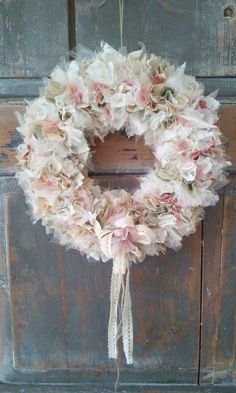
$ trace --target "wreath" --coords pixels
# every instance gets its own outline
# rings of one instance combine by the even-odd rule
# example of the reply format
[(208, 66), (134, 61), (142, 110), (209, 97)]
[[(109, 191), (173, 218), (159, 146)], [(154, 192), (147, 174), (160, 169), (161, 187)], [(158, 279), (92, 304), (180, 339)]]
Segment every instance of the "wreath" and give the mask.
[[(111, 304), (108, 334), (109, 357), (117, 358), (117, 340), (121, 334), (127, 363), (133, 363), (133, 342), (131, 304), (129, 289), (129, 269), (132, 262), (142, 262), (146, 255), (157, 255), (165, 252), (167, 248), (179, 249), (182, 237), (192, 234), (203, 215), (204, 207), (215, 204), (218, 200), (217, 189), (226, 183), (224, 168), (231, 164), (225, 157), (222, 134), (218, 127), (218, 102), (215, 98), (217, 91), (205, 97), (203, 86), (192, 76), (185, 74), (185, 63), (177, 69), (162, 57), (147, 54), (144, 48), (127, 54), (123, 51), (119, 52), (104, 43), (100, 52), (94, 53), (90, 52), (67, 63), (58, 65), (53, 71), (40, 97), (29, 104), (23, 117), (19, 115), (20, 125), (18, 129), (25, 141), (18, 147), (18, 159), (21, 167), (16, 176), (24, 190), (34, 221), (41, 219), (48, 233), (52, 233), (61, 244), (78, 250), (89, 258), (104, 261), (113, 260), (110, 300)], [(139, 188), (132, 193), (122, 190), (103, 190), (90, 178), (88, 169), (91, 152), (90, 147), (96, 137), (102, 140), (110, 133), (120, 132), (124, 129), (128, 137), (141, 136), (152, 151), (155, 159), (153, 169), (139, 180)]]

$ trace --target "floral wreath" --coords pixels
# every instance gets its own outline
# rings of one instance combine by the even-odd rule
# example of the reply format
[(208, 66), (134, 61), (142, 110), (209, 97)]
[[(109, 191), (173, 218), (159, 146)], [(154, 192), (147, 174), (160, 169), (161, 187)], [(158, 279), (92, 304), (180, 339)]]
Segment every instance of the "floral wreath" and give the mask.
[[(216, 190), (227, 182), (223, 169), (231, 163), (225, 157), (222, 134), (218, 127), (218, 110), (219, 104), (215, 98), (217, 91), (205, 97), (203, 86), (196, 81), (194, 77), (185, 74), (185, 64), (176, 69), (166, 59), (148, 54), (143, 49), (126, 54), (115, 50), (107, 44), (103, 44), (100, 53), (89, 53), (68, 63), (58, 65), (53, 71), (41, 96), (29, 104), (23, 117), (19, 115), (20, 125), (18, 129), (25, 140), (18, 148), (18, 158), (21, 169), (16, 175), (25, 192), (34, 221), (41, 219), (48, 233), (53, 233), (55, 238), (62, 244), (78, 250), (92, 259), (106, 261), (113, 259), (113, 268), (110, 297), (111, 303), (108, 336), (109, 357), (117, 358), (117, 340), (121, 334), (127, 363), (133, 363), (133, 338), (131, 304), (129, 289), (129, 269), (131, 262), (143, 261), (146, 255), (158, 255), (168, 248), (179, 249), (182, 237), (193, 233), (203, 216), (203, 208), (216, 203), (218, 199)], [(102, 140), (110, 133), (120, 132), (123, 128), (128, 136), (142, 136), (145, 142), (151, 149), (155, 158), (154, 167), (147, 175), (141, 178), (139, 187), (132, 194), (124, 190), (102, 190), (88, 175), (88, 163), (91, 154), (90, 146), (96, 136)]]

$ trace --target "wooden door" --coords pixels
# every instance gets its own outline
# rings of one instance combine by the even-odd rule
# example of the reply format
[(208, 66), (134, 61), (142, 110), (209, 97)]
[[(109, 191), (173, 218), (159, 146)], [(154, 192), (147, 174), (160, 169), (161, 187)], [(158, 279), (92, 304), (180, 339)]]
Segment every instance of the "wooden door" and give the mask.
[[(16, 168), (15, 147), (21, 142), (16, 129), (15, 111), (24, 112), (24, 100), (37, 96), (42, 77), (47, 76), (62, 56), (69, 57), (68, 52), (78, 43), (94, 50), (102, 39), (118, 48), (120, 44), (119, 2), (115, 0), (49, 0), (0, 0), (0, 201), (0, 377), (0, 381), (12, 383), (95, 383), (96, 385), (115, 382), (117, 368), (107, 356), (107, 329), (111, 264), (91, 263), (77, 253), (52, 243), (40, 223), (33, 225), (27, 211), (23, 195), (14, 178)], [(236, 330), (235, 320), (236, 280), (236, 180), (235, 176), (236, 154), (236, 60), (235, 55), (236, 23), (236, 1), (214, 0), (126, 0), (124, 4), (123, 41), (128, 50), (135, 50), (139, 41), (144, 42), (148, 51), (166, 55), (178, 65), (187, 60), (187, 70), (205, 83), (207, 93), (218, 87), (222, 106), (220, 113), (221, 128), (228, 138), (228, 152), (232, 159), (231, 181), (221, 193), (220, 201), (216, 207), (208, 209), (203, 224), (194, 235), (185, 239), (182, 250), (178, 253), (170, 252), (165, 256), (149, 258), (144, 263), (133, 266), (131, 276), (134, 324), (134, 366), (126, 366), (122, 356), (120, 363), (121, 374), (120, 381), (126, 384), (189, 384), (193, 385), (236, 384), (235, 356)], [(142, 141), (127, 140), (124, 136), (113, 136), (106, 139), (104, 144), (98, 144), (94, 159), (94, 177), (106, 187), (127, 187), (136, 183), (135, 177), (153, 164), (150, 152), (143, 146)]]

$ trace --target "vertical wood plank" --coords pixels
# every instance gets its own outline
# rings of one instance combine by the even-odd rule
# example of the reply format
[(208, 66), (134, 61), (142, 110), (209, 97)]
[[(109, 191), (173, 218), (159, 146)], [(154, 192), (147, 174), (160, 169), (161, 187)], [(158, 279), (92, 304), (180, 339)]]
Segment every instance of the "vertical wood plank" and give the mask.
[(26, 0), (0, 0), (0, 77), (39, 77), (48, 75), (53, 67), (57, 64), (61, 57), (67, 56), (68, 52), (67, 9), (67, 0), (50, 0), (50, 2), (42, 0), (36, 0), (32, 1)]
[(236, 290), (236, 245), (235, 241), (236, 215), (236, 176), (232, 176), (230, 184), (226, 186), (224, 200), (223, 196), (215, 211), (208, 209), (204, 229), (204, 261), (203, 284), (203, 305), (202, 328), (201, 382), (204, 383), (236, 383), (235, 353), (236, 345), (236, 310), (235, 306)]
[(10, 311), (11, 307), (10, 288), (9, 271), (7, 263), (7, 238), (6, 229), (7, 225), (6, 204), (5, 196), (2, 194), (0, 194), (0, 316), (1, 314), (0, 323), (0, 348), (1, 358), (0, 377), (0, 381), (3, 381), (7, 379), (13, 367), (12, 356), (13, 350), (11, 330), (11, 316)]
[(10, 195), (7, 198), (8, 229), (8, 258), (10, 265), (12, 312), (13, 318), (14, 364), (16, 368), (27, 369), (35, 368), (38, 369), (67, 369), (67, 364), (66, 349), (63, 328), (61, 308), (60, 279), (59, 270), (57, 264), (57, 246), (50, 243), (41, 225), (37, 224), (32, 228), (31, 218), (26, 214), (26, 207), (22, 196)]

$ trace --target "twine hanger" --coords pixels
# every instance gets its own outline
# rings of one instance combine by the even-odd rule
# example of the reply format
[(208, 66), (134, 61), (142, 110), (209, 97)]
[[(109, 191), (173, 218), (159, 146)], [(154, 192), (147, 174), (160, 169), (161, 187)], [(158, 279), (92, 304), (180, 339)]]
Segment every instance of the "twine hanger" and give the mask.
[(122, 50), (123, 46), (123, 25), (124, 9), (124, 0), (119, 0), (119, 14), (120, 30), (120, 47)]

